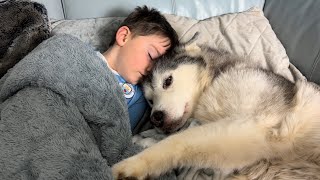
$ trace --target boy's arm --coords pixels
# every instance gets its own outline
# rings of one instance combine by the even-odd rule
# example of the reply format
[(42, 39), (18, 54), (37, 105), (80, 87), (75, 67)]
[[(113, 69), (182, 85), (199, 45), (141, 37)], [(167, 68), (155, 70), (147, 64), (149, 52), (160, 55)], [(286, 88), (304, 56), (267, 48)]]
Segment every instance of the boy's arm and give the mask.
[(134, 129), (143, 117), (148, 107), (148, 106), (147, 102), (142, 93), (141, 93), (139, 97), (136, 100), (136, 101), (131, 104), (130, 105), (128, 108), (129, 112), (129, 116), (130, 120), (131, 130), (133, 131)]

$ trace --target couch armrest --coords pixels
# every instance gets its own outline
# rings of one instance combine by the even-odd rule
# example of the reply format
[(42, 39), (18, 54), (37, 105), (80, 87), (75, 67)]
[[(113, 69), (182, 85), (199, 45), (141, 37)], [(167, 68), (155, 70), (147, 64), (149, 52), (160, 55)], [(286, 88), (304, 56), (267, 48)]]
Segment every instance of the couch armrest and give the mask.
[(284, 46), (291, 61), (306, 77), (309, 80), (320, 84), (320, 16), (319, 12), (320, 4), (320, 0), (303, 0), (305, 1), (297, 0), (266, 0), (264, 8), (264, 12), (277, 36)]

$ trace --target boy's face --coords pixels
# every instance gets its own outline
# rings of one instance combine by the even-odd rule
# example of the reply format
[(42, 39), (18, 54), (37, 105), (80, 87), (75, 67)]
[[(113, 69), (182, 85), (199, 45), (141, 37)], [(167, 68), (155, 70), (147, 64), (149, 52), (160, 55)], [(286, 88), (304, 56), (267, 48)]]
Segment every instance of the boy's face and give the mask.
[(153, 61), (160, 56), (163, 55), (170, 46), (170, 39), (159, 35), (137, 36), (132, 37), (131, 33), (123, 42), (118, 54), (117, 67), (116, 71), (128, 82), (132, 84), (137, 84), (142, 77), (148, 73), (151, 69), (153, 65)]

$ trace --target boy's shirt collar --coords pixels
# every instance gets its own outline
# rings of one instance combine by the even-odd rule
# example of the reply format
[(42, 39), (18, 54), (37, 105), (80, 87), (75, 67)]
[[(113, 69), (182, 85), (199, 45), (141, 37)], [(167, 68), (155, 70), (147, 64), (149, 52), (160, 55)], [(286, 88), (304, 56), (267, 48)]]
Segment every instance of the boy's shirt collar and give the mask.
[(126, 81), (118, 72), (111, 68), (106, 59), (100, 52), (97, 52), (98, 56), (103, 60), (104, 60), (104, 63), (105, 61), (107, 65), (110, 70), (115, 74), (117, 79), (118, 79), (120, 87), (121, 87), (122, 91), (124, 94), (125, 98), (127, 98), (128, 99), (133, 97), (135, 93), (135, 89), (133, 85), (129, 83), (126, 82)]
[(97, 55), (105, 62), (110, 70), (115, 74), (120, 76), (120, 74), (118, 72), (111, 68), (107, 60), (103, 55), (104, 54), (102, 54), (98, 51), (97, 50)]

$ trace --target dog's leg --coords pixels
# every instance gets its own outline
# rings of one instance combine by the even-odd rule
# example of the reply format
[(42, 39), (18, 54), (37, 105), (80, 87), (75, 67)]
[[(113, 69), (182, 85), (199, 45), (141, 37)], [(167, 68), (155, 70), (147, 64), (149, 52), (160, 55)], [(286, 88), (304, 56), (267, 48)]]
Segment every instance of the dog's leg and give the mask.
[(226, 122), (218, 122), (207, 124), (201, 126), (188, 129), (180, 133), (170, 136), (166, 139), (145, 150), (137, 155), (127, 159), (117, 164), (112, 167), (113, 174), (116, 179), (130, 177), (134, 177), (138, 179), (143, 179), (149, 176), (157, 176), (165, 172), (178, 166), (209, 167), (232, 169), (233, 168), (239, 168), (254, 162), (259, 159), (268, 157), (271, 150), (266, 141), (265, 134), (266, 131), (253, 124), (245, 124), (235, 123), (229, 124)]

